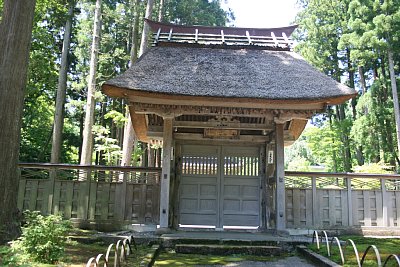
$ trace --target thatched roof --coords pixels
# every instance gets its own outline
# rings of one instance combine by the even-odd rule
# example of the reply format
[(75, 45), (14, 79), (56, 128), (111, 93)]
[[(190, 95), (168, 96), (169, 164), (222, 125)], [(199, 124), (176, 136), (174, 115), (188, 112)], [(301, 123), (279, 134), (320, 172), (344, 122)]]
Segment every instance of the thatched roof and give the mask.
[(120, 88), (161, 94), (191, 96), (195, 97), (202, 96), (224, 98), (248, 98), (287, 101), (298, 100), (321, 100), (326, 103), (335, 104), (355, 96), (354, 90), (333, 80), (310, 65), (296, 53), (285, 51), (275, 51), (251, 49), (231, 49), (159, 46), (150, 48), (132, 67), (123, 74), (106, 82), (103, 88), (106, 92), (110, 88)]

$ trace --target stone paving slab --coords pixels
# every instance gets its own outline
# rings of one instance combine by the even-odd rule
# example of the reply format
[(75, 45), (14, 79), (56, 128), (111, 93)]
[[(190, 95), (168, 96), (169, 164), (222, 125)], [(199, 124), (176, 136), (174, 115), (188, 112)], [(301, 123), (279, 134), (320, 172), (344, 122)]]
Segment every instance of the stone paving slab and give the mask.
[(235, 232), (228, 232), (230, 231), (223, 232), (219, 232), (195, 231), (191, 232), (177, 231), (179, 232), (163, 234), (162, 233), (161, 238), (166, 239), (192, 239), (223, 240), (230, 240), (253, 241), (264, 241), (287, 242), (301, 242), (310, 243), (312, 239), (311, 237), (303, 236), (279, 235), (267, 233)]
[(277, 261), (267, 262), (244, 261), (240, 262), (230, 263), (226, 265), (196, 265), (196, 267), (285, 267), (289, 266), (294, 267), (311, 267), (318, 266), (313, 264), (306, 261), (306, 260), (296, 256), (291, 256), (293, 257), (288, 257)]

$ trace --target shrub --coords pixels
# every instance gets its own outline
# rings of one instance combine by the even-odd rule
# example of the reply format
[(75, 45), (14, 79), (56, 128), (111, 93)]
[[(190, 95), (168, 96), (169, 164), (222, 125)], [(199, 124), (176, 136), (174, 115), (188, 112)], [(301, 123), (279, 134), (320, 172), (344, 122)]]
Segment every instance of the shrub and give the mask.
[(32, 260), (43, 263), (56, 263), (64, 253), (64, 249), (67, 239), (67, 234), (72, 228), (70, 222), (63, 220), (61, 216), (55, 215), (43, 216), (37, 211), (26, 211), (24, 212), (26, 224), (22, 229), (22, 233), (20, 238), (12, 243), (13, 250), (17, 253), (22, 252)]

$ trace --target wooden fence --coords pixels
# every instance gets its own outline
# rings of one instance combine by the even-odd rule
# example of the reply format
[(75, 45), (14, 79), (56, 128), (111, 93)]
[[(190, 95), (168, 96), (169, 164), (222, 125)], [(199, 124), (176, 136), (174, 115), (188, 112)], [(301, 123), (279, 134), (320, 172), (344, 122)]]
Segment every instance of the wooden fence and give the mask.
[(159, 201), (160, 189), (159, 180), (161, 169), (157, 168), (145, 168), (121, 167), (69, 165), (59, 164), (20, 164), (21, 176), (18, 199), (18, 207), (22, 210), (38, 210), (45, 214), (61, 214), (67, 219), (72, 219), (83, 224), (100, 224), (107, 225), (111, 228), (117, 228), (124, 224), (136, 223), (141, 224), (157, 224), (159, 220)]
[(311, 229), (322, 228), (326, 229), (331, 228), (338, 228), (368, 226), (379, 226), (383, 227), (392, 226), (400, 226), (400, 175), (357, 174), (349, 173), (348, 174), (330, 173), (296, 172), (286, 172), (285, 176), (286, 192), (286, 214), (287, 228), (306, 228)]
[[(144, 168), (70, 165), (58, 164), (20, 164), (21, 176), (18, 199), (18, 207), (22, 210), (38, 210), (45, 214), (60, 213), (67, 219), (72, 219), (78, 222), (100, 225), (108, 225), (116, 229), (127, 224), (159, 224), (160, 168)], [(286, 228), (321, 229), (369, 226), (393, 227), (400, 226), (400, 175), (357, 174), (304, 172), (285, 172), (286, 204)]]

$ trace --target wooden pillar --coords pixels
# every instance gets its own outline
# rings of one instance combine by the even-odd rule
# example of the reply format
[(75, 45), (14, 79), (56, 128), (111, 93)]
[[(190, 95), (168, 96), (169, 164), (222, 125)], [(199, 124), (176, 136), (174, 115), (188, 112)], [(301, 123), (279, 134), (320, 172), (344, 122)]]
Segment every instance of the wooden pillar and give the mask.
[(286, 226), (286, 218), (285, 194), (284, 159), (284, 123), (280, 122), (275, 122), (275, 140), (276, 158), (275, 162), (276, 166), (276, 230), (280, 231), (281, 230), (285, 230)]
[(161, 183), (160, 202), (160, 228), (169, 228), (169, 201), (170, 185), (171, 163), (171, 157), (173, 125), (173, 117), (164, 117), (163, 136), (163, 146), (162, 169)]
[(346, 177), (347, 193), (347, 197), (348, 215), (348, 226), (353, 226), (353, 211), (352, 194), (351, 179), (350, 177)]
[[(317, 198), (316, 181), (316, 177), (314, 176), (310, 179), (312, 179), (312, 220), (313, 224), (312, 225), (314, 228), (318, 226), (318, 215), (319, 211), (317, 207)], [(307, 208), (309, 208), (308, 206)]]
[(386, 188), (385, 179), (381, 179), (381, 184), (382, 202), (382, 224), (381, 226), (387, 227), (388, 225), (388, 206), (391, 207), (388, 204), (388, 200)]

